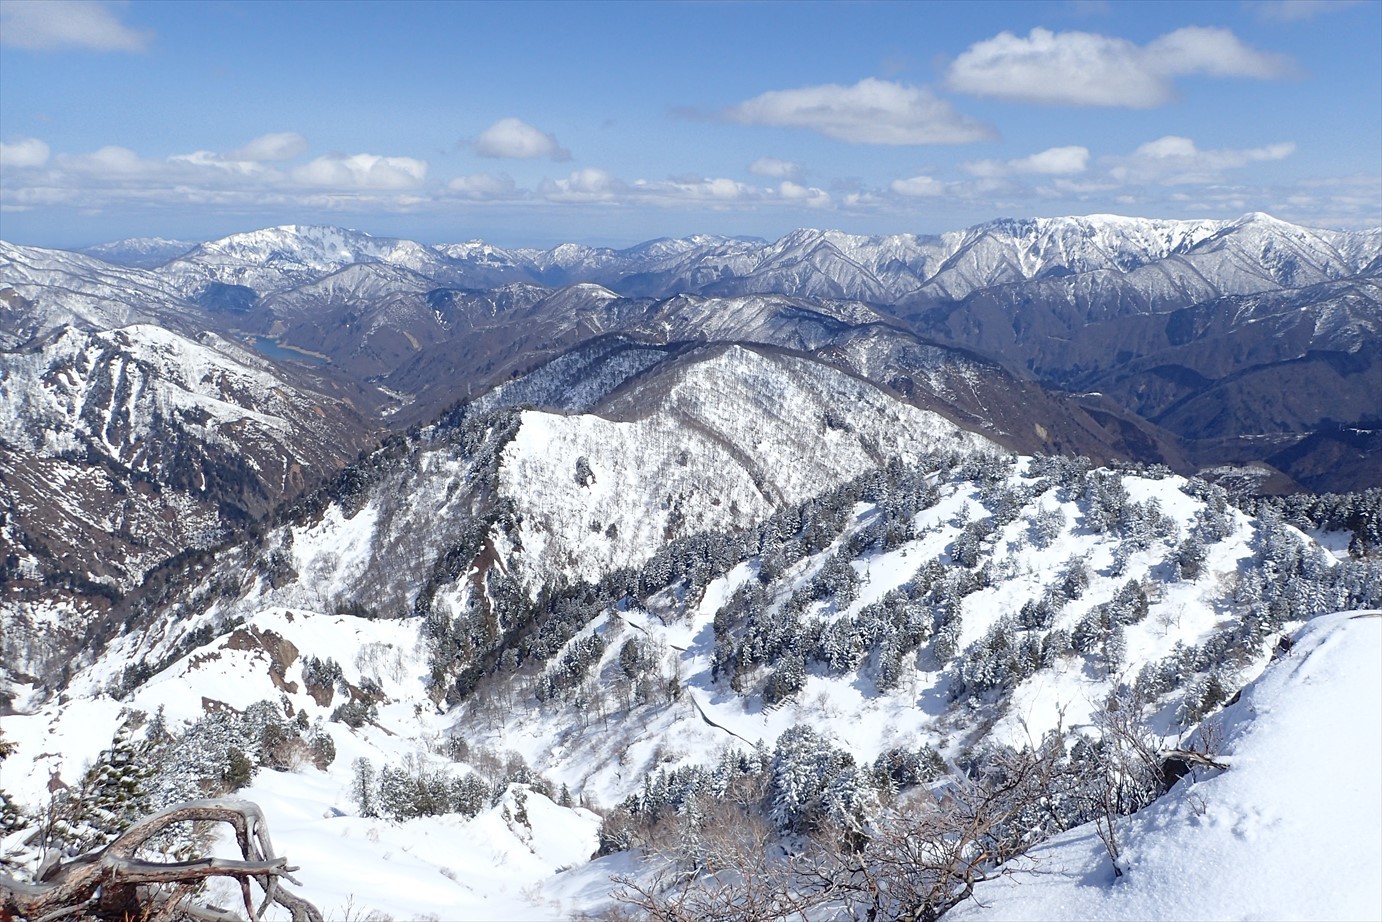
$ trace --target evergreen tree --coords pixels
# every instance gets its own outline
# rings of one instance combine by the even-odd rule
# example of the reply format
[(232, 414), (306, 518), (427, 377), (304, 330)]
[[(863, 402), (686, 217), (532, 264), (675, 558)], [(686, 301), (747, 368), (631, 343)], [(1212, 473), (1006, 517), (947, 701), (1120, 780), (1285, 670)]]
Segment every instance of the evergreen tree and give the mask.
[(353, 773), (352, 777), (351, 792), (352, 797), (360, 811), (360, 815), (366, 817), (377, 817), (379, 814), (376, 800), (375, 773), (373, 766), (367, 758), (359, 757), (352, 764)]

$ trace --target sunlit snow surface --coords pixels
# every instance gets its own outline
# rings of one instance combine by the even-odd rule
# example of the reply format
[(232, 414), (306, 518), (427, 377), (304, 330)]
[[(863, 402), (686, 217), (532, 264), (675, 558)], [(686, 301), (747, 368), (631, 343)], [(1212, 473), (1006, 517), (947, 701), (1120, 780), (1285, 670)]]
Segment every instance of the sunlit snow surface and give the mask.
[(1166, 797), (1118, 824), (1121, 877), (1115, 878), (1111, 859), (1092, 826), (1083, 826), (1053, 838), (1019, 863), (1012, 874), (978, 886), (973, 899), (946, 915), (948, 920), (1165, 919), (1382, 919), (1382, 706), (1382, 612), (1325, 615), (1298, 632), (1292, 652), (1272, 666), (1212, 723), (1223, 728), (1222, 757), (1230, 769), (1182, 779)]
[[(597, 616), (581, 633), (605, 633), (607, 654), (594, 670), (605, 688), (614, 689), (619, 647), (628, 636), (648, 636), (681, 671), (684, 693), (671, 705), (608, 708), (608, 723), (561, 700), (539, 707), (528, 697), (506, 707), (478, 700), (440, 709), (427, 694), (428, 663), (415, 619), (372, 620), (269, 605), (250, 613), (243, 628), (176, 659), (120, 703), (101, 693), (136, 658), (158, 663), (185, 628), (170, 621), (166, 635), (125, 636), (77, 678), (65, 699), (5, 720), (5, 732), (20, 748), (5, 764), (4, 786), (22, 805), (42, 804), (54, 772), (70, 784), (110, 741), (122, 707), (164, 711), (170, 725), (195, 720), (218, 701), (237, 709), (282, 696), (311, 720), (326, 719), (342, 698), (321, 706), (304, 691), (303, 657), (333, 658), (352, 685), (375, 680), (387, 697), (376, 720), (355, 731), (328, 721), (338, 756), (326, 773), (305, 764), (292, 774), (263, 769), (243, 795), (263, 804), (277, 847), (301, 868), (302, 892), (337, 919), (378, 910), (399, 919), (561, 918), (608, 903), (611, 874), (639, 870), (627, 853), (591, 862), (599, 821), (594, 814), (527, 795), (531, 830), (505, 818), (503, 803), (470, 821), (453, 815), (398, 822), (361, 817), (350, 795), (351, 763), (363, 755), (376, 766), (399, 765), (410, 756), (460, 776), (471, 769), (433, 754), (448, 732), (498, 753), (515, 750), (557, 787), (608, 808), (640, 789), (647, 771), (713, 761), (722, 747), (773, 743), (792, 724), (807, 723), (865, 764), (889, 746), (932, 744), (952, 759), (970, 742), (980, 716), (991, 738), (1020, 745), (1061, 721), (1067, 729), (1085, 726), (1109, 687), (1109, 678), (1071, 657), (1017, 685), (1007, 709), (972, 713), (950, 698), (954, 672), (923, 655), (897, 688), (880, 695), (866, 675), (833, 676), (814, 668), (796, 700), (766, 710), (757, 694), (741, 697), (709, 678), (714, 613), (740, 584), (757, 576), (752, 559), (709, 583), (703, 598), (685, 607), (668, 591), (637, 607)], [(1267, 668), (1265, 653), (1241, 677), (1266, 676), (1226, 713), (1224, 750), (1233, 767), (1223, 776), (1180, 787), (1144, 814), (1121, 821), (1126, 876), (1114, 884), (1111, 865), (1092, 831), (1069, 833), (1044, 850), (1035, 870), (980, 896), (999, 918), (1253, 918), (1377, 916), (1358, 894), (1378, 884), (1379, 620), (1327, 617), (1307, 626), (1291, 655)], [(1067, 629), (1126, 582), (1164, 572), (1170, 540), (1131, 553), (1118, 577), (1108, 570), (1120, 538), (1084, 528), (1074, 502), (1059, 503), (1068, 523), (1047, 547), (1023, 539), (1033, 515), (1059, 505), (1055, 491), (1036, 497), (992, 539), (993, 585), (964, 598), (962, 647), (980, 639), (994, 622), (1041, 592), (1072, 555), (1088, 560), (1089, 588), (1060, 613), (1054, 625)], [(1229, 536), (1211, 546), (1199, 580), (1159, 582), (1146, 618), (1126, 630), (1129, 667), (1165, 656), (1177, 642), (1197, 644), (1222, 626), (1232, 573), (1251, 565), (1253, 522), (1235, 511)], [(843, 610), (820, 609), (821, 617), (846, 617), (910, 578), (922, 562), (946, 556), (966, 507), (971, 520), (986, 513), (977, 487), (943, 482), (939, 502), (914, 520), (913, 538), (888, 552), (869, 551), (854, 561), (859, 595)], [(320, 568), (323, 602), (373, 531), (371, 508), (344, 519), (332, 508), (316, 526), (299, 528), (291, 549), (301, 574)], [(1184, 534), (1201, 507), (1176, 478), (1124, 477), (1131, 501), (1158, 503)], [(1250, 882), (1218, 880), (1234, 863), (1262, 865), (1283, 888), (1293, 867), (1311, 902), (1267, 900), (1229, 907)], [(877, 514), (860, 502), (839, 542), (793, 565), (781, 583), (783, 592), (804, 584), (845, 540)], [(299, 652), (275, 682), (270, 651), (246, 637), (282, 638)], [(591, 509), (554, 519), (553, 541), (575, 543)], [(607, 485), (621, 479), (601, 454), (591, 451), (592, 465)], [(1223, 888), (1222, 903), (1195, 900), (1212, 883)], [(1166, 722), (1169, 745), (1179, 730)], [(1025, 478), (1025, 461), (1010, 476)]]

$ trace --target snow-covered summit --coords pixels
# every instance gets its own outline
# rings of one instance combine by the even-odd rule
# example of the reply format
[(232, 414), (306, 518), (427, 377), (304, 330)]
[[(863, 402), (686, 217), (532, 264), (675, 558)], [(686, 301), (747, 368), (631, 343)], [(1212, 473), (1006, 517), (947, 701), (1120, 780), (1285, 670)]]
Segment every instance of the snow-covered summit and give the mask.
[(155, 268), (178, 256), (188, 252), (198, 245), (199, 241), (153, 237), (135, 237), (84, 247), (81, 252), (98, 258), (106, 262), (138, 268)]

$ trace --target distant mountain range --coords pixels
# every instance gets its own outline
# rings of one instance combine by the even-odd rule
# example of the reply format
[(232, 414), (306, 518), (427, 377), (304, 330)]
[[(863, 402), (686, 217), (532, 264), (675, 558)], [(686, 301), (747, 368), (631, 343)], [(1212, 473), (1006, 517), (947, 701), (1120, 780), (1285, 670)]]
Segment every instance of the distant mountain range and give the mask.
[[(632, 382), (673, 360), (695, 363), (709, 345), (738, 345), (758, 354), (821, 365), (1013, 450), (1136, 460), (1270, 492), (1357, 489), (1377, 484), (1382, 446), (1382, 231), (1351, 233), (1306, 229), (1252, 213), (1235, 221), (1159, 221), (1107, 216), (997, 221), (938, 236), (861, 236), (803, 228), (775, 242), (708, 236), (656, 240), (620, 250), (566, 244), (547, 250), (498, 248), (479, 241), (433, 246), (333, 227), (285, 225), (201, 243), (136, 238), (73, 253), (0, 243), (0, 475), (6, 484), (0, 535), (8, 583), (120, 595), (163, 559), (226, 539), (239, 527), (332, 475), (390, 433), (427, 423), (458, 402), (504, 400), (562, 412), (604, 409), (607, 392), (650, 393)], [(805, 430), (784, 452), (809, 456), (820, 433)]]
[[(8, 762), (0, 802), (0, 847), (7, 866), (37, 877), (50, 839), (77, 852), (118, 832), (111, 817), (243, 788), (279, 829), (340, 859), (302, 863), (306, 893), (328, 899), (321, 864), (349, 895), (366, 867), (389, 881), (330, 911), (518, 917), (609, 909), (611, 873), (652, 886), (670, 848), (698, 849), (715, 827), (753, 831), (752, 859), (845, 829), (850, 858), (911, 875), (917, 862), (878, 856), (886, 841), (958, 849), (943, 875), (989, 845), (926, 825), (936, 804), (987, 791), (1003, 816), (978, 834), (1027, 844), (1140, 808), (1173, 782), (1162, 757), (1212, 759), (1188, 734), (1256, 675), (1306, 675), (1288, 636), (1316, 615), (1382, 604), (1382, 233), (1319, 232), (1251, 214), (1233, 222), (1081, 218), (1000, 221), (937, 237), (868, 237), (801, 229), (776, 242), (700, 236), (613, 249), (504, 250), (479, 242), (433, 246), (330, 227), (276, 227), (208, 242), (129, 240), (79, 253), (0, 244), (0, 698)], [(998, 780), (1039, 749), (1039, 788)], [(879, 918), (916, 913), (878, 901), (901, 877), (867, 880)], [(1265, 499), (1304, 488), (1349, 495)], [(968, 891), (948, 882), (933, 909)]]

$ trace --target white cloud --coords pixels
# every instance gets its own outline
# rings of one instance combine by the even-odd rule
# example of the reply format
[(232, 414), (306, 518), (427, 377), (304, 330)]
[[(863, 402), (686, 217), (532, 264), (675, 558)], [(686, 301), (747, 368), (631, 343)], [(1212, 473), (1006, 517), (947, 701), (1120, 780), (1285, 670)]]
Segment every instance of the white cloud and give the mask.
[(694, 205), (716, 210), (765, 206), (783, 206), (825, 208), (834, 206), (831, 196), (823, 190), (785, 180), (775, 188), (758, 186), (728, 178), (689, 176), (660, 180), (637, 179), (627, 182), (597, 167), (573, 171), (564, 179), (543, 181), (536, 192), (545, 200), (556, 203), (597, 203), (626, 206), (652, 206), (666, 208)]
[(544, 181), (539, 189), (543, 197), (551, 201), (564, 202), (590, 202), (613, 201), (616, 197), (616, 193), (624, 189), (624, 184), (602, 169), (587, 167), (572, 172), (564, 179)]
[(1126, 183), (1157, 183), (1165, 185), (1178, 185), (1216, 182), (1224, 171), (1243, 167), (1253, 163), (1281, 160), (1294, 153), (1296, 146), (1293, 142), (1281, 142), (1257, 148), (1200, 150), (1191, 139), (1178, 136), (1166, 136), (1140, 145), (1128, 156), (1114, 159), (1109, 175), (1115, 180)]
[(516, 187), (513, 178), (505, 174), (478, 173), (454, 178), (448, 184), (448, 189), (464, 197), (479, 200), (506, 198), (515, 195)]
[(143, 52), (147, 47), (153, 33), (133, 29), (120, 22), (110, 5), (92, 0), (66, 0), (60, 3), (49, 0), (5, 0), (0, 5), (0, 44), (32, 50), (52, 50), (70, 48), (80, 48), (103, 51)]
[(1170, 76), (1201, 74), (1213, 76), (1231, 76), (1270, 79), (1288, 76), (1294, 70), (1290, 60), (1284, 56), (1259, 51), (1245, 44), (1228, 29), (1211, 27), (1184, 27), (1156, 39), (1146, 46), (1145, 53), (1151, 66)]
[(41, 166), (47, 162), (50, 152), (48, 145), (41, 140), (33, 138), (22, 138), (10, 143), (0, 143), (0, 166), (15, 168), (25, 168)]
[(823, 208), (831, 207), (833, 203), (831, 196), (826, 192), (818, 188), (804, 186), (789, 180), (781, 183), (778, 188), (778, 193), (783, 200), (802, 204), (808, 207)]
[(490, 126), (479, 136), (474, 145), (476, 152), (482, 156), (495, 158), (520, 159), (548, 158), (559, 161), (570, 159), (570, 153), (559, 145), (553, 135), (542, 131), (516, 118), (504, 118)]
[(1035, 27), (1025, 38), (1006, 32), (972, 45), (951, 64), (947, 74), (947, 86), (956, 91), (1017, 101), (1049, 104), (1149, 108), (1165, 104), (1174, 97), (1174, 77), (1197, 74), (1265, 79), (1285, 76), (1292, 71), (1289, 59), (1250, 48), (1228, 29), (1209, 27), (1185, 27), (1157, 38), (1143, 47), (1125, 39), (1080, 31), (1057, 33)]
[(255, 160), (230, 159), (230, 155), (224, 155), (208, 151), (196, 151), (189, 154), (172, 155), (168, 159), (169, 164), (186, 164), (199, 167), (206, 167), (226, 173), (244, 175), (267, 174), (275, 172)]
[(60, 154), (54, 159), (61, 170), (91, 175), (109, 177), (133, 176), (150, 172), (158, 168), (159, 161), (144, 160), (134, 152), (124, 147), (109, 145), (87, 154)]
[(948, 103), (935, 97), (929, 90), (868, 77), (851, 87), (833, 84), (767, 92), (728, 109), (725, 117), (744, 124), (807, 128), (836, 139), (856, 143), (906, 145), (962, 143), (995, 138), (996, 132), (989, 126), (956, 112)]
[(794, 162), (771, 157), (762, 157), (750, 164), (748, 170), (755, 175), (780, 179), (798, 179), (802, 174), (803, 170), (800, 164)]
[(330, 186), (346, 189), (394, 190), (416, 187), (425, 180), (428, 166), (425, 161), (412, 158), (382, 156), (362, 153), (351, 155), (333, 154), (319, 157), (293, 170), (292, 175), (297, 181), (316, 186)]
[(1027, 157), (1007, 161), (987, 160), (975, 161), (962, 164), (964, 170), (974, 176), (988, 178), (995, 178), (1013, 175), (1065, 175), (1081, 173), (1086, 170), (1090, 154), (1087, 148), (1079, 145), (1050, 148)]
[(896, 194), (909, 197), (938, 197), (947, 193), (947, 184), (925, 175), (919, 175), (908, 179), (894, 180), (890, 185), (890, 189)]
[(307, 139), (295, 132), (278, 132), (262, 135), (252, 140), (242, 147), (225, 155), (226, 159), (233, 160), (257, 162), (277, 162), (290, 160), (306, 152), (309, 146)]

